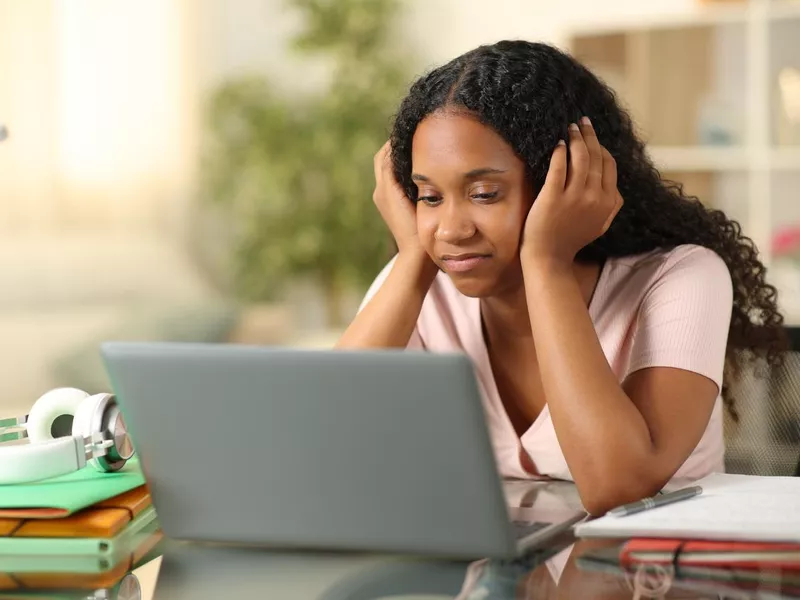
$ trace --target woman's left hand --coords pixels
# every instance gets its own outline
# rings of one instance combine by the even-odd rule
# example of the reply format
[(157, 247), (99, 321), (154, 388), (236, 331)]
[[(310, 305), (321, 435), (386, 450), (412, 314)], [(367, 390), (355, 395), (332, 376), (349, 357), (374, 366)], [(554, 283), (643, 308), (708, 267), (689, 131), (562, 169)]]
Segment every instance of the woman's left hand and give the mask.
[(520, 253), (523, 260), (553, 260), (571, 265), (577, 253), (584, 247), (605, 233), (623, 205), (623, 199), (617, 188), (617, 175), (616, 162), (609, 152), (600, 143), (589, 120), (584, 118), (579, 126), (573, 123), (569, 128), (571, 162), (568, 166), (566, 145), (561, 141), (553, 153), (545, 183), (530, 209), (524, 228)]

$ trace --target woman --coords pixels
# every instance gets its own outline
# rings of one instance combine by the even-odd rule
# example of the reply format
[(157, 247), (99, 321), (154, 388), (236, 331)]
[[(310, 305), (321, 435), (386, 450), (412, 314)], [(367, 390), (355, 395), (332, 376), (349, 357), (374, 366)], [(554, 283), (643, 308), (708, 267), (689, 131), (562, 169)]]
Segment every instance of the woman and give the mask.
[(358, 314), (337, 345), (341, 348), (407, 347), (435, 352), (465, 351), (474, 362), (498, 463), (504, 477), (547, 476), (574, 480), (588, 512), (598, 515), (617, 505), (654, 494), (673, 477), (694, 478), (723, 469), (723, 369), (737, 367), (745, 348), (776, 360), (782, 345), (782, 318), (753, 244), (741, 235), (739, 224), (685, 196), (680, 187), (661, 180), (611, 91), (572, 58), (545, 44), (507, 41), (475, 49), (424, 76), (412, 86), (397, 115), (391, 138), (375, 159), (377, 185), (373, 199), (395, 239), (399, 252), (374, 282)]

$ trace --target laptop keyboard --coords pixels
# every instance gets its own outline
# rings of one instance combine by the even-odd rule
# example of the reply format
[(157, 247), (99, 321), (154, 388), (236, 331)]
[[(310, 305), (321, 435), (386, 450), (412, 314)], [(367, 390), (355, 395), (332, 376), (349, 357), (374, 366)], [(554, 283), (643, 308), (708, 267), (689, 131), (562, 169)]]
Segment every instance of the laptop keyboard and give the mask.
[(529, 536), (549, 526), (551, 523), (540, 522), (518, 521), (515, 520), (511, 522), (512, 531), (515, 539), (520, 540)]

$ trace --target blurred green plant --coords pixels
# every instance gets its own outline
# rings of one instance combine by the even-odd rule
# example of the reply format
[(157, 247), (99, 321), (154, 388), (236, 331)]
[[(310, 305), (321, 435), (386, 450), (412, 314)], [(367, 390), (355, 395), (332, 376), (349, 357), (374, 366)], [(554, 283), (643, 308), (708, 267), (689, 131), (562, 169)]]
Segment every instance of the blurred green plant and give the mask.
[(371, 199), (374, 186), (373, 156), (388, 137), (391, 118), (408, 86), (410, 58), (392, 36), (399, 9), (399, 0), (289, 0), (288, 5), (302, 13), (304, 27), (292, 42), (295, 52), (323, 57), (332, 69), (330, 84), (320, 92), (300, 98), (285, 94), (267, 78), (245, 78), (226, 82), (212, 93), (208, 114), (208, 137), (203, 172), (209, 201), (221, 207), (234, 224), (234, 285), (238, 296), (248, 301), (272, 300), (295, 275), (310, 275), (318, 279), (326, 293), (330, 325), (341, 325), (343, 292), (354, 286), (365, 287), (387, 261), (393, 249), (390, 236)]

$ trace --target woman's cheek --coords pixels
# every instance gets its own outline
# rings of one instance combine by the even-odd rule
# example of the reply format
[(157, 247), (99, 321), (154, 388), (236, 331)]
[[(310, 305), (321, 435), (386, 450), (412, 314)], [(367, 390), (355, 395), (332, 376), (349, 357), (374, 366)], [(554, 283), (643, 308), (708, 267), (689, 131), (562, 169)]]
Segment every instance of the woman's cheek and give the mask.
[(433, 247), (435, 239), (436, 224), (434, 219), (429, 216), (424, 214), (424, 211), (417, 210), (416, 216), (417, 218), (417, 230), (420, 241), (423, 246), (429, 253), (433, 253)]

